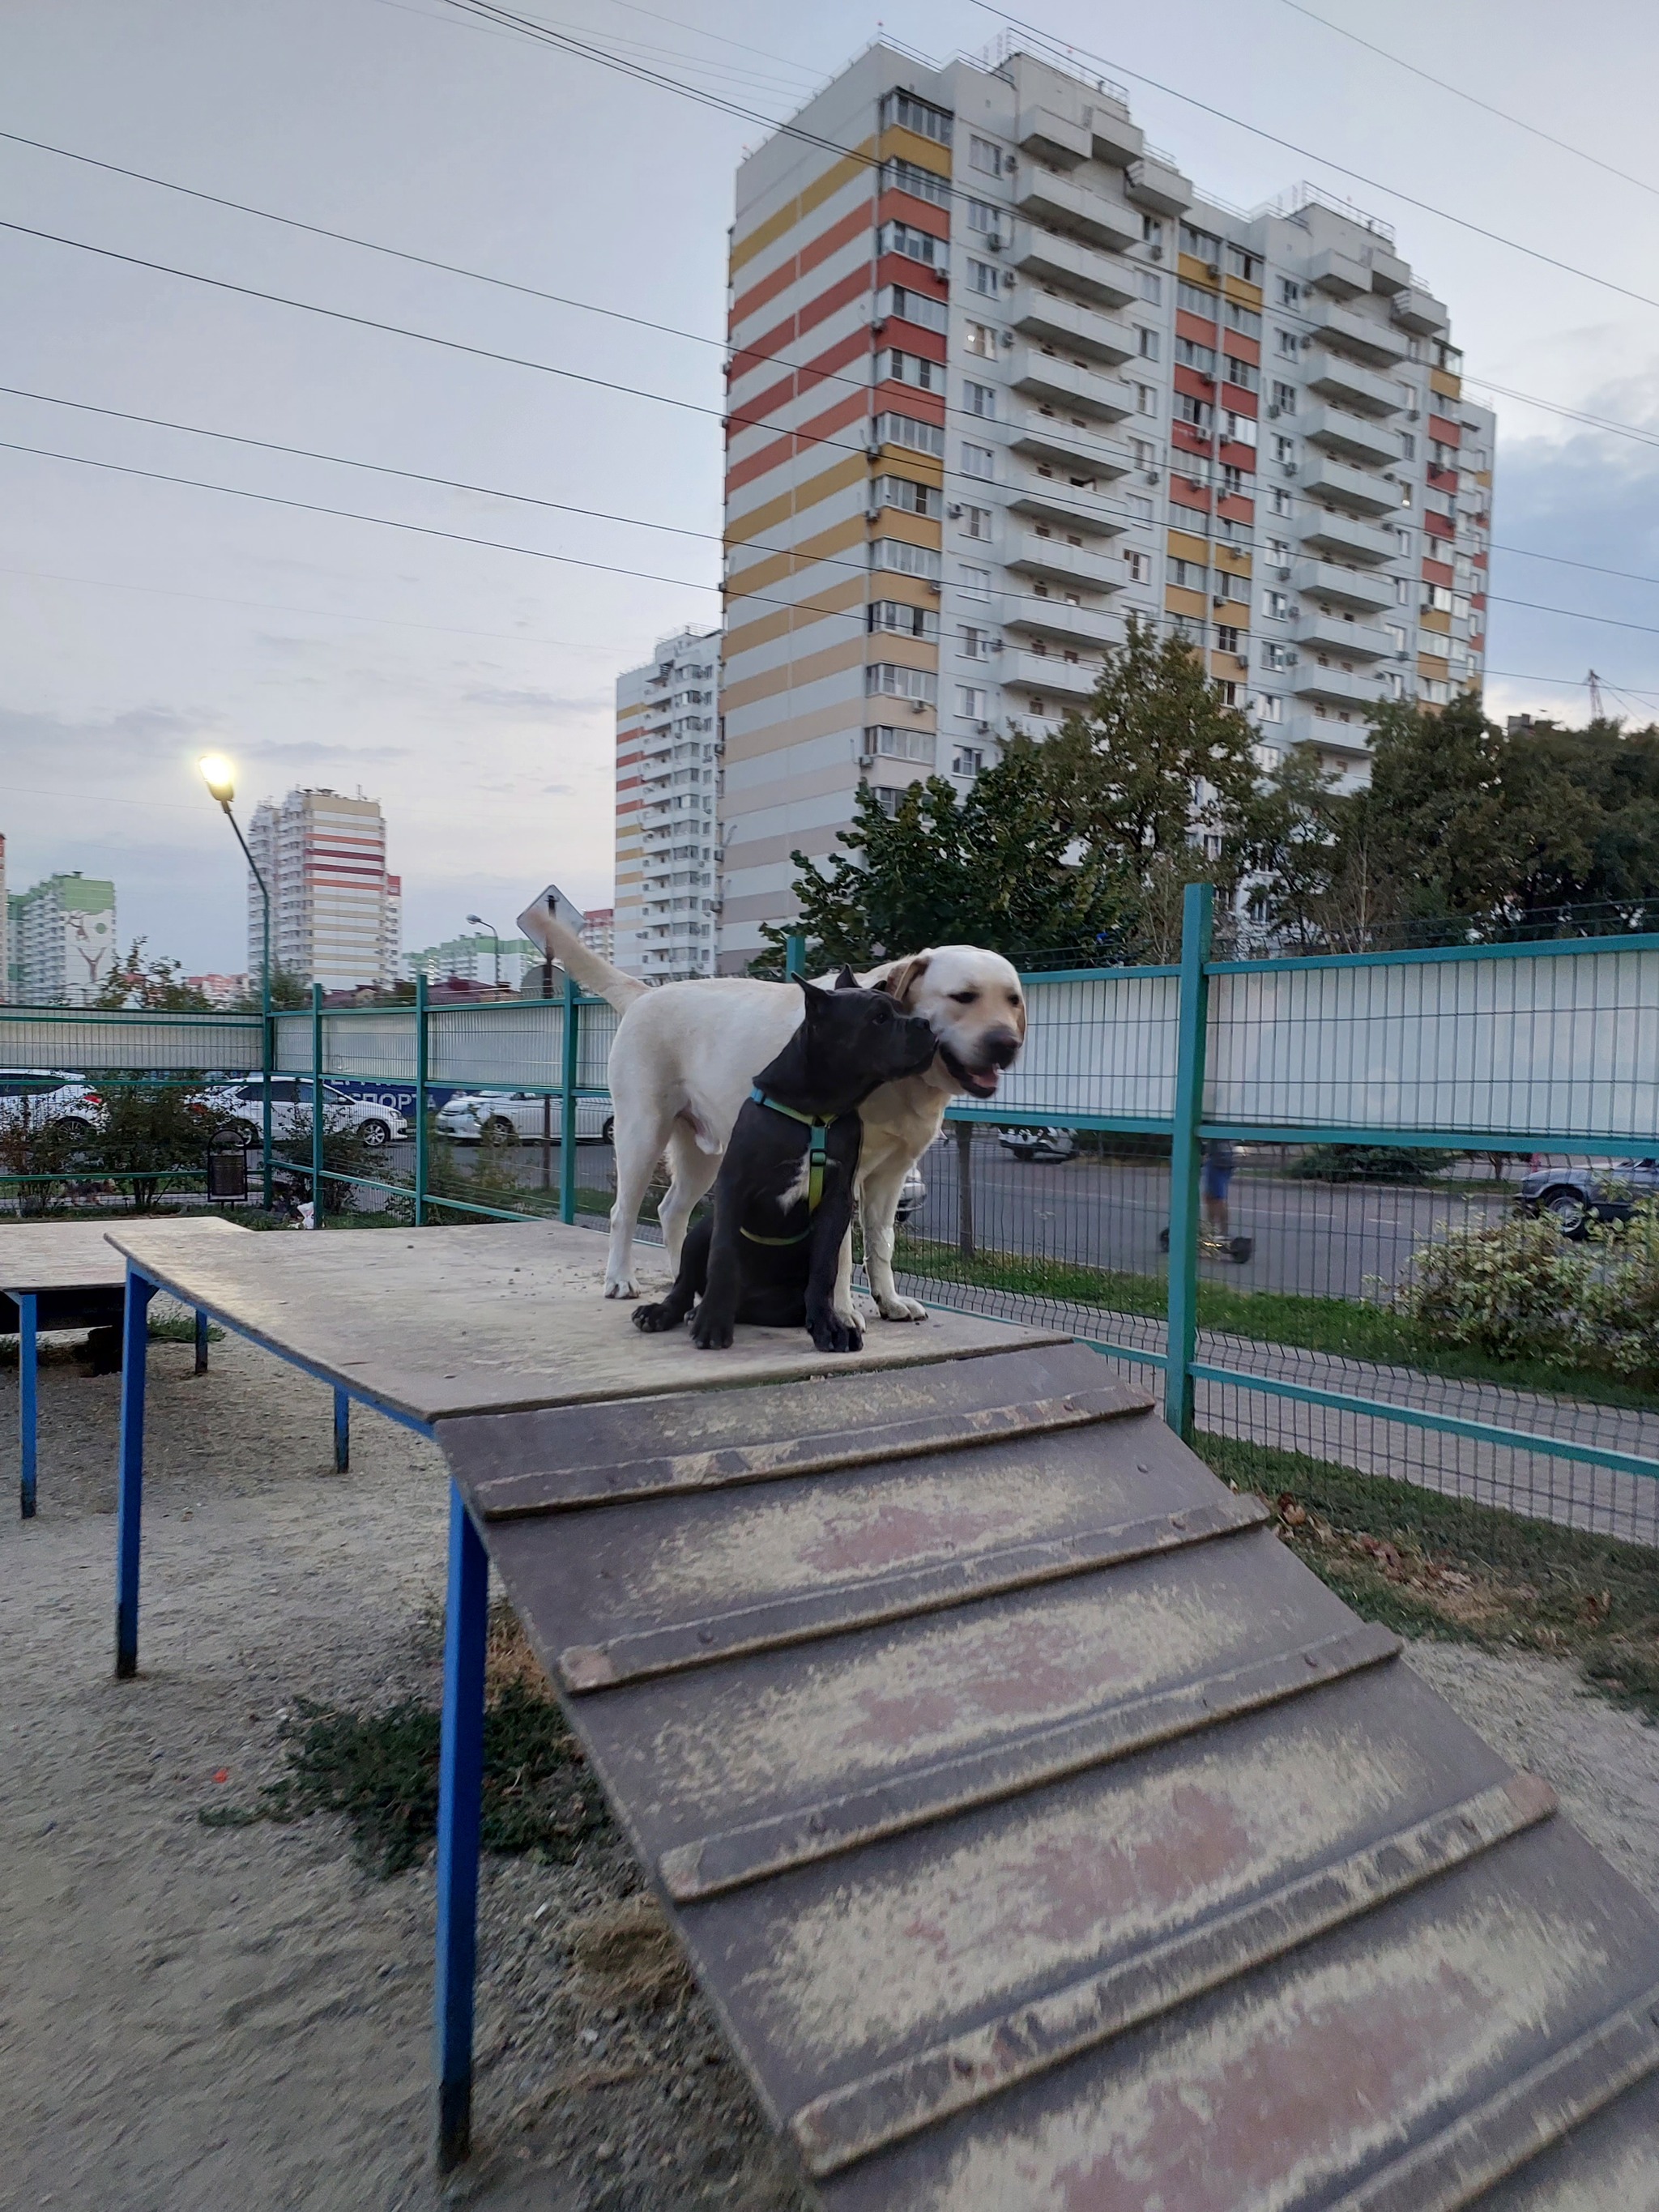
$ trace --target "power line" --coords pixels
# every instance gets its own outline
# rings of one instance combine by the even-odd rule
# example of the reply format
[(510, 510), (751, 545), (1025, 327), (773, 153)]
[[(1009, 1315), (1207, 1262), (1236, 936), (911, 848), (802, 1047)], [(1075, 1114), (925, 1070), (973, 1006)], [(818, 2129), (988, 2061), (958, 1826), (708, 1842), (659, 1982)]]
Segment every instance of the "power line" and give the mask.
[[(988, 0), (969, 0), (969, 3), (1011, 27), (1036, 39), (1053, 54), (1076, 53), (1207, 115), (1354, 181), (1494, 244), (1643, 305), (1659, 309), (1659, 300), (1489, 228), (1254, 124), (1123, 64), (1058, 38)], [(469, 0), (449, 0), (449, 4), (469, 4)]]
[(1304, 4), (1302, 0), (1282, 0), (1282, 4), (1402, 70), (1501, 120), (1645, 192), (1659, 197), (1659, 186), (1615, 167), (1595, 155), (1538, 126), (1427, 70)]

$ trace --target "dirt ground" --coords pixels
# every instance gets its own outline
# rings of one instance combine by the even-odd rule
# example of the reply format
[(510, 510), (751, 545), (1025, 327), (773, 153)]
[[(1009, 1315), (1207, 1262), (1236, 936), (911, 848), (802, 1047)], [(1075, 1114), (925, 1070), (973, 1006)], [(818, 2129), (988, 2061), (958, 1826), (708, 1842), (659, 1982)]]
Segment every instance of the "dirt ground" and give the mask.
[[(291, 1826), (204, 1826), (202, 1807), (249, 1802), (279, 1769), (278, 1729), (299, 1698), (360, 1705), (437, 1689), (435, 1607), (442, 1577), (446, 1489), (435, 1451), (392, 1425), (358, 1414), (350, 1474), (331, 1474), (328, 1392), (234, 1340), (215, 1346), (210, 1375), (195, 1378), (187, 1346), (154, 1346), (139, 1680), (118, 1686), (110, 1674), (117, 1381), (55, 1358), (43, 1380), (40, 1517), (28, 1527), (0, 1515), (0, 2201), (80, 2212), (391, 2212), (457, 2202), (492, 2212), (805, 2212), (805, 2204), (621, 1848), (602, 1843), (570, 1869), (487, 1859), (481, 1929), (476, 2158), (446, 2197), (428, 2160), (432, 1894), (430, 1868), (380, 1882), (356, 1869), (343, 1824), (322, 1816)], [(1549, 1777), (1592, 1838), (1659, 1904), (1659, 1732), (1583, 1693), (1570, 1665), (1419, 1646), (1413, 1662), (1509, 1756)], [(15, 1468), (15, 1366), (0, 1370), (0, 1470)]]

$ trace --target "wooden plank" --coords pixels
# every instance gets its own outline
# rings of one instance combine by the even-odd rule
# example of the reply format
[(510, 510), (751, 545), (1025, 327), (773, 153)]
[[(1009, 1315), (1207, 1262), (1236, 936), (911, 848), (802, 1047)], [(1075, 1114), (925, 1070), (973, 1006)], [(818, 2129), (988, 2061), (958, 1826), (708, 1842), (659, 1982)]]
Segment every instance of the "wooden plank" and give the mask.
[(1401, 1639), (1375, 1625), (1363, 1624), (1301, 1648), (1107, 1708), (1057, 1727), (1036, 1730), (982, 1751), (903, 1773), (890, 1780), (673, 1848), (660, 1856), (658, 1872), (669, 1895), (680, 1903), (705, 1898), (1034, 1787), (1269, 1705), (1396, 1656)]
[[(810, 2172), (823, 2177), (1282, 1954), (1431, 1879), (1553, 1814), (1558, 1801), (1547, 1784), (1518, 1774), (1261, 1897), (882, 2071), (856, 2080), (799, 2109), (790, 2120), (791, 2130)], [(1419, 2212), (1413, 2197), (1386, 2212)]]
[[(33, 1223), (0, 1225), (0, 1291), (39, 1294), (52, 1291), (120, 1289), (125, 1279), (125, 1261), (106, 1242), (105, 1221), (89, 1223)], [(215, 1219), (218, 1228), (229, 1226)]]
[(951, 1607), (1170, 1551), (1261, 1526), (1269, 1516), (1260, 1500), (1226, 1498), (1137, 1521), (1034, 1543), (1015, 1545), (899, 1573), (819, 1585), (809, 1591), (732, 1612), (657, 1626), (596, 1645), (568, 1647), (558, 1656), (559, 1677), (572, 1692), (582, 1693), (748, 1652), (774, 1649)]
[(383, 1231), (372, 1237), (262, 1235), (193, 1245), (184, 1224), (161, 1223), (112, 1228), (109, 1240), (163, 1287), (281, 1354), (423, 1426), (466, 1414), (596, 1402), (672, 1392), (738, 1389), (786, 1379), (962, 1359), (1020, 1346), (1066, 1342), (1060, 1333), (1024, 1329), (975, 1316), (939, 1314), (921, 1324), (875, 1324), (860, 1354), (819, 1354), (802, 1332), (741, 1328), (730, 1351), (703, 1352), (684, 1332), (645, 1338), (631, 1326), (631, 1304), (601, 1297), (604, 1245), (594, 1231), (556, 1223)]

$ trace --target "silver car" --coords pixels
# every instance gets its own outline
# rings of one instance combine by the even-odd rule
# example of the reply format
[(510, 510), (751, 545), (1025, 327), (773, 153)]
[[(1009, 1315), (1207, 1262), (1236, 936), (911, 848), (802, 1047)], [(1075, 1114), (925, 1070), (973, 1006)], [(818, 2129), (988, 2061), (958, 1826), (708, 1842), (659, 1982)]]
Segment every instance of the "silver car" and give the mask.
[[(517, 1091), (455, 1094), (436, 1114), (434, 1125), (438, 1133), (456, 1142), (477, 1142), (486, 1135), (495, 1141), (540, 1141), (548, 1133), (556, 1141), (562, 1132), (562, 1099), (538, 1091)], [(577, 1142), (611, 1142), (614, 1130), (611, 1101), (605, 1097), (579, 1097), (575, 1102), (575, 1132)]]
[[(366, 1145), (378, 1148), (406, 1139), (409, 1127), (403, 1115), (378, 1100), (359, 1100), (325, 1082), (322, 1087), (325, 1129), (353, 1131)], [(203, 1105), (213, 1127), (240, 1137), (248, 1146), (262, 1142), (264, 1078), (258, 1077), (215, 1088), (204, 1094)], [(272, 1137), (287, 1142), (302, 1121), (309, 1127), (313, 1086), (308, 1078), (277, 1075), (270, 1079)]]
[(1593, 1220), (1628, 1220), (1638, 1204), (1659, 1200), (1659, 1158), (1631, 1158), (1606, 1164), (1547, 1164), (1532, 1169), (1521, 1182), (1518, 1202), (1528, 1212), (1552, 1216), (1564, 1236), (1582, 1240)]

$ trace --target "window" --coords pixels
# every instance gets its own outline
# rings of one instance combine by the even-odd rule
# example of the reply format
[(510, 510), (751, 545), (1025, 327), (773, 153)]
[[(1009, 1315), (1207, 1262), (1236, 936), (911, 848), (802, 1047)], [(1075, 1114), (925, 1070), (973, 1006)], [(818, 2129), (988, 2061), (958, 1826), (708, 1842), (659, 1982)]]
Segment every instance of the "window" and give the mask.
[(1262, 318), (1257, 311), (1230, 300), (1225, 304), (1225, 320), (1228, 327), (1253, 338), (1260, 339), (1262, 327)]
[(883, 191), (900, 190), (937, 205), (949, 205), (951, 188), (947, 180), (929, 171), (902, 159), (890, 159), (881, 165), (880, 186)]
[(1125, 509), (1131, 518), (1140, 522), (1151, 523), (1154, 517), (1154, 503), (1150, 498), (1136, 494), (1128, 494), (1124, 500)]
[(945, 241), (902, 222), (890, 222), (878, 227), (876, 248), (878, 255), (897, 254), (944, 272), (949, 263)]
[(932, 360), (893, 349), (881, 349), (875, 357), (877, 379), (908, 383), (920, 389), (941, 391), (944, 387), (944, 366)]
[(1292, 464), (1295, 460), (1297, 453), (1296, 441), (1291, 437), (1274, 433), (1272, 439), (1272, 452), (1274, 461), (1282, 465)]
[(896, 125), (911, 131), (945, 146), (952, 143), (952, 114), (904, 91), (895, 89), (884, 95), (881, 103), (881, 121), (884, 128)]
[(1267, 589), (1262, 593), (1262, 612), (1265, 617), (1275, 619), (1284, 619), (1288, 617), (1290, 602), (1287, 593), (1279, 590)]
[(997, 349), (997, 332), (993, 326), (971, 321), (966, 324), (964, 332), (964, 348), (969, 354), (983, 358), (994, 358)]
[(1276, 695), (1257, 693), (1252, 700), (1252, 710), (1260, 721), (1268, 724), (1280, 724), (1283, 719), (1283, 699)]
[(1147, 471), (1154, 470), (1158, 458), (1156, 447), (1150, 441), (1140, 438), (1130, 438), (1129, 445), (1133, 463), (1135, 467)]
[(1197, 617), (1182, 614), (1175, 614), (1170, 618), (1170, 625), (1173, 635), (1183, 643), (1195, 646), (1202, 643), (1204, 633), (1202, 624)]
[(952, 760), (952, 774), (963, 777), (976, 777), (981, 771), (983, 764), (983, 753), (981, 749), (975, 747), (958, 747), (954, 751)]
[(993, 449), (972, 443), (963, 442), (961, 448), (961, 466), (963, 473), (971, 477), (989, 480), (994, 477), (994, 456)]
[(1225, 410), (1222, 418), (1222, 435), (1226, 441), (1254, 448), (1257, 446), (1258, 428), (1255, 417)]
[(896, 284), (881, 288), (877, 298), (877, 319), (897, 318), (942, 334), (948, 329), (948, 313), (944, 302)]
[(983, 295), (995, 294), (999, 290), (1000, 282), (999, 272), (995, 266), (970, 258), (967, 262), (968, 285), (970, 290)]
[(1265, 541), (1263, 549), (1266, 560), (1270, 565), (1276, 564), (1281, 565), (1288, 563), (1291, 558), (1291, 547), (1289, 542), (1282, 538), (1269, 537)]
[(1299, 340), (1295, 332), (1281, 329), (1276, 330), (1277, 350), (1280, 356), (1295, 356), (1299, 351)]
[(903, 788), (889, 786), (875, 786), (873, 791), (875, 799), (882, 812), (890, 818), (896, 818), (908, 793), (908, 787)]
[(973, 684), (959, 684), (957, 688), (957, 712), (959, 716), (977, 721), (987, 719), (988, 692), (985, 687)]
[(1248, 605), (1251, 593), (1251, 580), (1249, 575), (1228, 571), (1220, 571), (1217, 574), (1216, 586), (1218, 594), (1226, 599), (1239, 602)]
[(990, 658), (990, 639), (988, 631), (971, 625), (963, 625), (958, 631), (959, 651), (962, 656), (971, 660), (984, 661)]
[(911, 760), (932, 765), (936, 755), (936, 738), (932, 732), (901, 726), (882, 726), (865, 728), (864, 736), (864, 752), (883, 757)]
[(1421, 605), (1424, 609), (1449, 614), (1454, 611), (1453, 593), (1449, 588), (1439, 585), (1425, 583), (1422, 586)]
[(1218, 264), (1221, 258), (1221, 241), (1218, 237), (1182, 220), (1180, 225), (1180, 250), (1207, 264)]
[(1255, 283), (1260, 279), (1261, 258), (1236, 245), (1229, 243), (1226, 248), (1226, 265), (1230, 274), (1247, 283)]
[(1271, 387), (1271, 404), (1280, 415), (1294, 416), (1297, 406), (1297, 391), (1295, 386), (1285, 381), (1274, 381)]
[(1403, 575), (1394, 578), (1396, 604), (1404, 606), (1413, 605), (1414, 589), (1412, 577)]
[(1260, 651), (1261, 665), (1265, 669), (1275, 672), (1282, 672), (1288, 667), (1288, 647), (1283, 644), (1269, 641), (1262, 641)]
[(992, 534), (992, 510), (977, 505), (963, 505), (959, 520), (962, 533), (968, 538), (988, 542)]
[(879, 506), (890, 506), (921, 516), (936, 519), (942, 514), (942, 495), (939, 488), (914, 482), (908, 478), (884, 475), (876, 479), (874, 489), (876, 503)]
[(963, 596), (971, 599), (988, 598), (991, 581), (991, 573), (988, 568), (959, 563), (957, 572), (960, 587)]
[[(982, 418), (994, 418), (996, 412), (996, 395), (994, 387), (968, 380), (963, 386), (964, 404), (969, 413)], [(984, 473), (990, 474), (988, 468)]]
[(1162, 291), (1162, 276), (1158, 272), (1141, 267), (1137, 272), (1138, 285), (1140, 297), (1153, 304), (1161, 303)]
[(1395, 623), (1390, 623), (1386, 626), (1395, 655), (1404, 656), (1407, 649), (1407, 632), (1403, 626)]
[(970, 198), (966, 200), (967, 225), (969, 231), (994, 238), (1000, 234), (1002, 210), (993, 204)]
[(1255, 366), (1232, 356), (1224, 356), (1224, 374), (1225, 380), (1246, 391), (1256, 391), (1259, 387), (1259, 373)]
[(876, 445), (892, 444), (943, 459), (945, 450), (944, 431), (939, 426), (895, 413), (884, 412), (874, 417), (873, 436)]
[(1158, 411), (1158, 394), (1155, 387), (1143, 383), (1133, 383), (1131, 387), (1135, 398), (1135, 410), (1138, 414), (1150, 417), (1156, 417)]
[(1414, 542), (1413, 532), (1410, 527), (1404, 526), (1395, 526), (1395, 534), (1399, 543), (1400, 557), (1408, 560), (1413, 556)]
[(1302, 295), (1302, 289), (1298, 283), (1282, 276), (1277, 281), (1277, 298), (1279, 305), (1293, 307), (1300, 304)]
[(1207, 376), (1212, 376), (1215, 366), (1216, 353), (1212, 348), (1177, 336), (1175, 343), (1175, 359), (1177, 364), (1188, 367)]
[(1160, 333), (1156, 330), (1145, 326), (1137, 328), (1137, 351), (1141, 358), (1156, 362), (1160, 356)]
[(1124, 555), (1129, 580), (1133, 583), (1143, 584), (1150, 582), (1152, 557), (1147, 552), (1133, 549), (1125, 549)]
[(933, 672), (891, 664), (875, 664), (866, 666), (866, 693), (900, 697), (921, 703), (934, 703), (937, 699), (937, 677)]
[(942, 572), (941, 556), (938, 550), (896, 538), (878, 538), (871, 544), (871, 566), (873, 570), (909, 574), (928, 580), (939, 580)]
[(1194, 284), (1183, 278), (1177, 281), (1177, 307), (1182, 310), (1212, 320), (1216, 319), (1219, 304), (1218, 295), (1213, 292)]
[(1146, 245), (1162, 246), (1164, 235), (1164, 225), (1162, 220), (1149, 214), (1144, 214), (1142, 223), (1142, 242)]
[(1413, 433), (1403, 431), (1398, 433), (1401, 447), (1401, 456), (1403, 459), (1411, 460), (1416, 459), (1416, 438)]
[(1204, 564), (1173, 556), (1168, 563), (1168, 581), (1176, 587), (1200, 591), (1205, 590), (1207, 570)]
[(1218, 623), (1215, 627), (1216, 649), (1221, 652), (1238, 655), (1241, 650), (1240, 641), (1242, 632), (1237, 626)]
[(870, 632), (884, 631), (931, 641), (939, 637), (938, 615), (930, 610), (899, 602), (881, 600), (870, 603), (867, 611), (867, 628)]
[(1434, 348), (1437, 364), (1443, 373), (1455, 376), (1462, 375), (1463, 364), (1463, 356), (1461, 349), (1443, 340), (1435, 340)]
[(1176, 392), (1173, 403), (1175, 420), (1189, 425), (1206, 435), (1209, 434), (1212, 420), (1212, 411), (1210, 403), (1195, 398), (1189, 394)]
[(994, 142), (976, 135), (970, 135), (969, 163), (973, 168), (994, 176), (1000, 173), (1001, 158), (1000, 150)]

